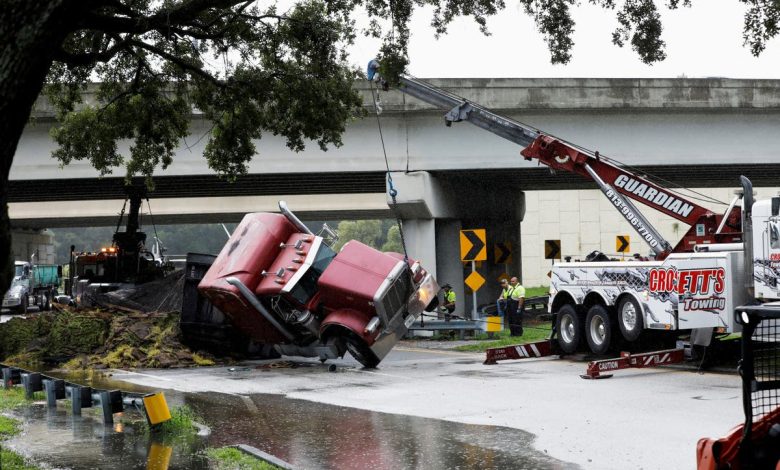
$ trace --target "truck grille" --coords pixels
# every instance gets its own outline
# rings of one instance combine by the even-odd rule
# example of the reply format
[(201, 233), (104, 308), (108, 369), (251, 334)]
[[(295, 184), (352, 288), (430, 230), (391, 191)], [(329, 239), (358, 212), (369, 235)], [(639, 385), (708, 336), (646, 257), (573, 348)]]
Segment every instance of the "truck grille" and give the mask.
[(388, 323), (395, 317), (397, 313), (405, 311), (407, 304), (413, 292), (411, 274), (408, 268), (401, 271), (396, 279), (394, 279), (379, 301), (378, 307), (386, 314)]

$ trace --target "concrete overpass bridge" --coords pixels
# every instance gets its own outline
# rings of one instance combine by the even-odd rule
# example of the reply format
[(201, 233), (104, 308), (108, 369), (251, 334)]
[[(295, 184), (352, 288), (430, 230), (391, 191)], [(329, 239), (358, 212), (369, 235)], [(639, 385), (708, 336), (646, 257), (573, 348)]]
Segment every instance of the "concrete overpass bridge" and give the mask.
[[(431, 83), (558, 136), (685, 187), (732, 187), (738, 174), (750, 175), (757, 187), (775, 185), (780, 173), (780, 80), (687, 79), (431, 79)], [(411, 255), (420, 258), (460, 291), (464, 269), (457, 254), (459, 228), (487, 227), (490, 242), (505, 241), (521, 247), (521, 222), (525, 209), (524, 191), (594, 188), (591, 184), (574, 175), (554, 175), (519, 156), (519, 147), (468, 124), (443, 126), (442, 111), (395, 91), (380, 93), (382, 112), (380, 119), (390, 167), (399, 192), (398, 214), (404, 219)], [(348, 125), (343, 147), (322, 152), (315, 144), (298, 154), (290, 152), (279, 137), (267, 135), (257, 144), (258, 154), (249, 166), (249, 174), (231, 185), (213, 176), (202, 156), (209, 124), (195, 114), (192, 119), (192, 134), (178, 149), (172, 165), (158, 175), (151, 203), (157, 223), (233, 221), (250, 211), (273, 210), (278, 199), (286, 198), (303, 218), (326, 219), (391, 217), (385, 192), (386, 169), (368, 83), (358, 83), (369, 117)], [(122, 202), (121, 175), (97, 179), (97, 172), (83, 161), (62, 168), (49, 156), (55, 146), (48, 133), (54, 123), (51, 107), (41, 99), (21, 141), (10, 174), (10, 215), (15, 226), (31, 228), (113, 224)], [(519, 272), (520, 256), (510, 266), (485, 265), (483, 274), (490, 282), (502, 271)]]

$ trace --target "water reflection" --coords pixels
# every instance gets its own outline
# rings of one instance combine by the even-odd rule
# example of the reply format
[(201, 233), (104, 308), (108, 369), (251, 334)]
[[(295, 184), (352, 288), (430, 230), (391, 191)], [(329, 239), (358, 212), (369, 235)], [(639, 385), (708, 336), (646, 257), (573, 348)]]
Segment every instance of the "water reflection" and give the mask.
[(56, 468), (77, 469), (123, 469), (146, 468), (158, 470), (189, 469), (207, 469), (208, 464), (202, 450), (206, 444), (199, 438), (164, 439), (147, 431), (143, 416), (132, 412), (115, 415), (114, 425), (103, 425), (100, 413), (85, 408), (81, 417), (74, 416), (63, 406), (50, 410), (41, 404), (15, 410), (14, 415), (23, 420), (24, 433), (4, 443), (37, 461)]
[(523, 468), (546, 469), (577, 468), (573, 465), (559, 461), (531, 448), (532, 434), (514, 429), (489, 426), (471, 425), (407, 416), (373, 412), (266, 395), (243, 396), (210, 394), (188, 394), (184, 400), (211, 424), (213, 432), (210, 445), (219, 446), (240, 443), (252, 445), (304, 469), (512, 469)]
[[(431, 419), (367, 411), (269, 395), (240, 396), (214, 393), (184, 394), (166, 391), (166, 396), (172, 406), (187, 404), (213, 429), (207, 445), (214, 447), (243, 443), (251, 445), (289, 462), (300, 469), (522, 469), (565, 469), (577, 467), (534, 450), (532, 446), (533, 435), (517, 429), (463, 424)], [(73, 417), (65, 405), (61, 402), (57, 409), (50, 411), (42, 404), (15, 411), (25, 422), (24, 433), (5, 443), (27, 455), (56, 468), (89, 469), (118, 469), (147, 468), (156, 470), (209, 468), (204, 451), (206, 442), (199, 438), (166, 442), (149, 435), (141, 414), (133, 410), (115, 416), (114, 425), (103, 426), (99, 410), (83, 409), (83, 417)], [(99, 376), (77, 377), (71, 375), (64, 378), (102, 389), (118, 388), (141, 392), (149, 390)]]

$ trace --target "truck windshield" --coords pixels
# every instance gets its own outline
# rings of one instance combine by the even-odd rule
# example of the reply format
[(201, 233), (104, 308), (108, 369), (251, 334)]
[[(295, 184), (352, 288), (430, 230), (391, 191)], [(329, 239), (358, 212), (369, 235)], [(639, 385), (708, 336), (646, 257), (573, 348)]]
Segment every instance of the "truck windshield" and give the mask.
[(317, 287), (317, 281), (327, 267), (336, 255), (336, 254), (331, 248), (323, 243), (316, 254), (311, 266), (291, 290), (290, 293), (295, 300), (305, 305), (316, 291)]
[(14, 277), (21, 277), (24, 273), (24, 266), (22, 265), (15, 265), (15, 272)]

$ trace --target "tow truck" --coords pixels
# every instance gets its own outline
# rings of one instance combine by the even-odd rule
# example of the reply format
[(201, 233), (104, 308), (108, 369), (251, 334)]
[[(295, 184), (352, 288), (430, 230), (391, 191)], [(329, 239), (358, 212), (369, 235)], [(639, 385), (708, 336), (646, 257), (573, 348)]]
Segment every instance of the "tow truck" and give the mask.
[[(691, 331), (691, 343), (703, 346), (709, 345), (715, 331), (722, 333), (738, 332), (741, 328), (730, 313), (753, 298), (744, 287), (755, 278), (757, 299), (779, 299), (780, 254), (780, 196), (752, 204), (752, 185), (745, 179), (742, 187), (749, 191), (749, 203), (742, 200), (745, 189), (734, 197), (724, 214), (717, 214), (637, 174), (597, 151), (591, 151), (512, 119), (495, 113), (480, 105), (412, 77), (401, 75), (398, 79), (397, 90), (448, 111), (444, 116), (445, 125), (466, 121), (523, 147), (521, 154), (526, 160), (534, 160), (554, 171), (572, 172), (592, 180), (652, 251), (652, 260), (614, 262), (600, 252), (591, 253), (584, 262), (555, 263), (551, 273), (549, 310), (553, 317), (553, 337), (558, 343), (538, 343), (535, 348), (519, 351), (510, 347), (488, 352), (487, 364), (496, 360), (549, 355), (557, 352), (572, 353), (586, 346), (597, 355), (607, 354), (617, 342), (618, 331), (625, 344), (637, 343), (650, 329), (677, 336), (683, 331)], [(630, 198), (691, 226), (674, 247), (648, 221)], [(608, 365), (595, 364), (597, 377), (599, 365), (602, 369), (634, 367), (679, 361), (682, 355), (678, 349), (674, 354), (642, 357), (626, 356)], [(379, 83), (385, 91), (390, 84), (378, 73), (379, 63), (372, 59), (367, 68), (368, 79)]]
[[(98, 250), (77, 252), (72, 245), (69, 266), (69, 275), (66, 292), (78, 306), (91, 306), (96, 295), (163, 278), (168, 273), (173, 270), (164, 260), (160, 242), (156, 238), (151, 251), (146, 248), (147, 234), (140, 230), (139, 214), (141, 205), (146, 193), (145, 187), (137, 186), (126, 187), (128, 195), (118, 221), (111, 245)], [(127, 223), (124, 231), (119, 230), (129, 201), (130, 208), (127, 217)]]

